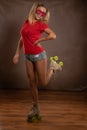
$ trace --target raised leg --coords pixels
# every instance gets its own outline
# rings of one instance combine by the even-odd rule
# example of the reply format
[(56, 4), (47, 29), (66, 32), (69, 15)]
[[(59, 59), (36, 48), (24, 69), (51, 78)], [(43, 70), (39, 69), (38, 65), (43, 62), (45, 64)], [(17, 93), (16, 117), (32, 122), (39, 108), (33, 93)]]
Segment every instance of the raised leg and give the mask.
[(37, 62), (35, 62), (35, 66), (37, 73), (39, 81), (39, 82), (42, 86), (46, 86), (50, 79), (53, 73), (53, 69), (49, 68), (47, 71), (47, 59), (42, 59), (44, 60), (41, 60)]

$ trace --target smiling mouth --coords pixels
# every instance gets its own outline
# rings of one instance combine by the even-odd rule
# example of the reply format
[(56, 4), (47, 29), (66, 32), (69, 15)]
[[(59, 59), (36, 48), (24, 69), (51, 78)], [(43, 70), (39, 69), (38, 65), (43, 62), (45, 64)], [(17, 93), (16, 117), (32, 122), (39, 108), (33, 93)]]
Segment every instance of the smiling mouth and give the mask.
[(38, 19), (42, 18), (42, 17), (37, 15), (36, 18)]

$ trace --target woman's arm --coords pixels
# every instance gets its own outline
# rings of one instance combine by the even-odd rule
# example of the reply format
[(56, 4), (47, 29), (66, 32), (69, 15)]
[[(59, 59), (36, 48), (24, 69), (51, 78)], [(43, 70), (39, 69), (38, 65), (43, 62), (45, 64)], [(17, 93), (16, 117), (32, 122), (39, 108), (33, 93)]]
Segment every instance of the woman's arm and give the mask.
[(19, 55), (22, 47), (23, 45), (22, 39), (21, 36), (18, 42), (18, 45), (16, 51), (16, 53), (14, 53)]
[(56, 34), (49, 28), (47, 28), (43, 31), (47, 34), (49, 35), (45, 37), (43, 37), (41, 38), (36, 41), (35, 44), (37, 44), (43, 41), (55, 39), (56, 38)]
[(19, 55), (22, 47), (23, 45), (22, 38), (20, 37), (17, 48), (15, 54), (13, 58), (13, 63), (16, 64), (17, 63), (19, 59)]

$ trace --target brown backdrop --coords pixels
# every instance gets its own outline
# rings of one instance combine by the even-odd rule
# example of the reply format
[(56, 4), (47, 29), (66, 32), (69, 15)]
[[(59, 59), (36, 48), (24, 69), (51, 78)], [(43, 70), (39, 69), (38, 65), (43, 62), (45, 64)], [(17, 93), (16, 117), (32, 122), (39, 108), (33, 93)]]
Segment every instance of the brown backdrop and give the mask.
[[(57, 39), (52, 41), (47, 41), (42, 43), (46, 50), (48, 55), (48, 66), (49, 64), (49, 57), (51, 56), (58, 55), (60, 61), (61, 59), (64, 63), (63, 70), (62, 72), (57, 72), (54, 78), (53, 76), (50, 82), (45, 89), (68, 90), (82, 90), (86, 89), (87, 85), (87, 32), (87, 4), (86, 0), (42, 0), (44, 4), (46, 4), (49, 9), (50, 9), (51, 13), (51, 18), (49, 23), (49, 27), (53, 29), (57, 35)], [(0, 3), (0, 88), (20, 88), (18, 89), (25, 88), (23, 89), (29, 88), (28, 81), (26, 74), (24, 58), (23, 54), (21, 54), (20, 61), (16, 66), (12, 62), (12, 58), (15, 52), (20, 35), (20, 29), (25, 19), (27, 19), (28, 14), (30, 9), (32, 5), (36, 0), (1, 0)], [(39, 87), (42, 89), (45, 87)]]

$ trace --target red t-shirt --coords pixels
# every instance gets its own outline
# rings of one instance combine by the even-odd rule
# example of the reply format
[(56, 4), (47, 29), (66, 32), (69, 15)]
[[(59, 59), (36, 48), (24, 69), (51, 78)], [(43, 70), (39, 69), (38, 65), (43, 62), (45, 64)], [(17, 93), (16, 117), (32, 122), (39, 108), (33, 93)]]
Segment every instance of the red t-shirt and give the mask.
[(24, 51), (25, 54), (38, 54), (44, 51), (44, 48), (41, 46), (36, 45), (34, 44), (36, 40), (38, 40), (41, 36), (41, 35), (44, 31), (47, 27), (48, 29), (48, 25), (47, 24), (43, 22), (37, 21), (33, 24), (31, 24), (30, 25), (29, 20), (26, 20), (23, 25), (20, 32), (21, 34), (23, 43)]

